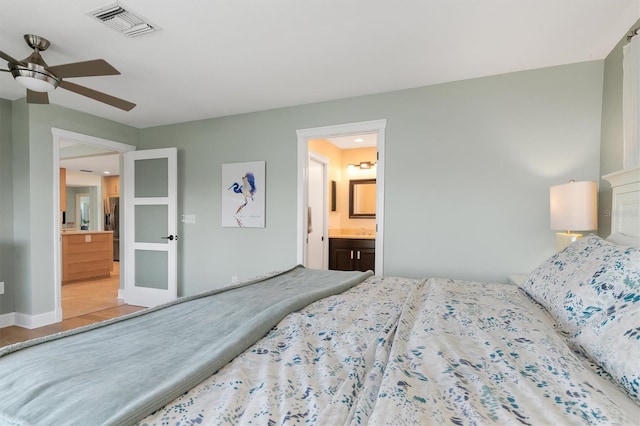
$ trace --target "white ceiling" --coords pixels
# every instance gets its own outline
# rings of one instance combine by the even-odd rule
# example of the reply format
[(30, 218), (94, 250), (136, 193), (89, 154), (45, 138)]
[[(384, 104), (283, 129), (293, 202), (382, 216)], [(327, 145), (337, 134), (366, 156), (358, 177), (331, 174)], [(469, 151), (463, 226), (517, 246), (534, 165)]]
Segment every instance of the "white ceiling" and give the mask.
[[(51, 47), (42, 54), (49, 65), (104, 58), (123, 74), (119, 76), (75, 78), (69, 80), (138, 104), (131, 112), (124, 112), (59, 88), (50, 95), (50, 102), (141, 128), (383, 92), (497, 74), (604, 58), (640, 16), (640, 0), (251, 0), (125, 0), (124, 5), (159, 26), (162, 30), (130, 40), (87, 14), (113, 0), (0, 0), (0, 50), (21, 60), (31, 53), (22, 36), (30, 32), (50, 39)], [(0, 73), (0, 97), (12, 100), (24, 97), (24, 89), (7, 73)]]
[(68, 159), (60, 159), (60, 167), (64, 168), (69, 172), (86, 173), (104, 176), (115, 175), (119, 175), (119, 154), (111, 154), (107, 155), (104, 155), (88, 157), (83, 157)]
[(341, 149), (351, 149), (369, 147), (375, 147), (377, 144), (377, 134), (365, 134), (361, 135), (345, 136), (330, 138), (326, 139), (334, 145)]
[(65, 140), (60, 140), (59, 151), (60, 157), (59, 164), (61, 168), (65, 168), (68, 172), (85, 173), (102, 176), (115, 175), (119, 175), (119, 154), (99, 147), (80, 144), (76, 142)]

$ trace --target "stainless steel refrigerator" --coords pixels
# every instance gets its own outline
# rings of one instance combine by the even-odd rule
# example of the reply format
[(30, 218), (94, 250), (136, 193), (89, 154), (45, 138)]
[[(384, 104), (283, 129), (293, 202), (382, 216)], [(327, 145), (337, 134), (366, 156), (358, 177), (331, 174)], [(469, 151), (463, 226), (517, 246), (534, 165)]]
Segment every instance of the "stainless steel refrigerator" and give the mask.
[(119, 197), (108, 197), (104, 205), (105, 220), (104, 227), (105, 231), (113, 231), (113, 261), (119, 261), (119, 241), (120, 237), (119, 230)]

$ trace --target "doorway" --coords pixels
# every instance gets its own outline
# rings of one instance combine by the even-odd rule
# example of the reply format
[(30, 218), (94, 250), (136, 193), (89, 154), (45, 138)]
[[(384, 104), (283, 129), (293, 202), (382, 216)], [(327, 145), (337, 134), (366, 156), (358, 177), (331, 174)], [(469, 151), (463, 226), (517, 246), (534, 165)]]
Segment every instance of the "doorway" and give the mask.
[(297, 207), (297, 262), (304, 265), (308, 258), (308, 252), (307, 237), (309, 233), (308, 208), (310, 200), (310, 196), (308, 188), (310, 168), (309, 163), (309, 141), (314, 140), (335, 138), (349, 136), (375, 134), (377, 140), (376, 175), (376, 203), (375, 236), (375, 275), (383, 275), (384, 257), (384, 176), (384, 149), (386, 120), (379, 120), (305, 129), (297, 130), (298, 146), (298, 184)]
[(75, 216), (77, 219), (81, 230), (89, 230), (89, 225), (91, 221), (91, 212), (90, 193), (76, 193), (76, 209)]
[[(60, 154), (61, 146), (70, 145), (76, 145), (79, 152), (92, 153), (100, 152), (103, 154), (108, 152), (117, 154), (119, 158), (119, 165), (121, 170), (123, 153), (135, 150), (134, 146), (56, 128), (52, 128), (53, 142), (53, 178), (55, 190), (61, 188), (60, 163), (61, 156)], [(62, 303), (62, 257), (61, 253), (62, 231), (62, 217), (57, 213), (65, 210), (67, 206), (60, 206), (61, 201), (58, 191), (54, 191), (52, 216), (54, 223), (54, 244), (53, 248), (54, 276), (53, 284), (54, 290), (55, 322), (59, 322), (63, 320)], [(118, 283), (122, 282), (125, 265), (121, 265), (115, 273)], [(102, 218), (102, 209), (97, 208), (89, 213), (91, 218)], [(97, 188), (96, 200), (102, 200), (103, 196), (101, 188)], [(99, 226), (91, 229), (102, 230)], [(118, 290), (118, 297), (120, 297), (121, 290)], [(95, 224), (102, 221), (95, 220)], [(78, 231), (82, 225), (78, 224)]]

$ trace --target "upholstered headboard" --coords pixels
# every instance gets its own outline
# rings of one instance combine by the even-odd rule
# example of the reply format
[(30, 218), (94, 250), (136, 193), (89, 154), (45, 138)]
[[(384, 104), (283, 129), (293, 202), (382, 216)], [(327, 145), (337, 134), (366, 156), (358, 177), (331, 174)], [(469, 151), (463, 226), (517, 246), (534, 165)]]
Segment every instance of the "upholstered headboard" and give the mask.
[(612, 219), (611, 228), (611, 236), (615, 238), (619, 237), (623, 238), (628, 237), (634, 238), (636, 241), (640, 241), (640, 167), (636, 168), (630, 169), (605, 175), (603, 179), (607, 180), (612, 185), (612, 208), (611, 215)]

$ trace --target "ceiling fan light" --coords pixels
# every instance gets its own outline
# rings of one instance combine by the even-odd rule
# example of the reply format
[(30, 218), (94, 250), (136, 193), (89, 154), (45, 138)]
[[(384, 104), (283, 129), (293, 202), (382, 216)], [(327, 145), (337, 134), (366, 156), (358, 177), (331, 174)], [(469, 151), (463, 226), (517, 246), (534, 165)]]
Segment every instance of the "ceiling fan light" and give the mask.
[[(59, 82), (51, 73), (47, 72), (44, 68), (34, 64), (30, 64), (30, 68), (27, 68), (10, 64), (10, 70), (15, 80), (28, 89), (37, 92), (51, 92), (58, 86)], [(41, 68), (41, 70), (33, 69), (34, 68)]]
[(14, 79), (26, 88), (32, 91), (39, 92), (52, 92), (57, 87), (50, 82), (46, 80), (42, 80), (37, 78), (24, 76), (19, 76)]

